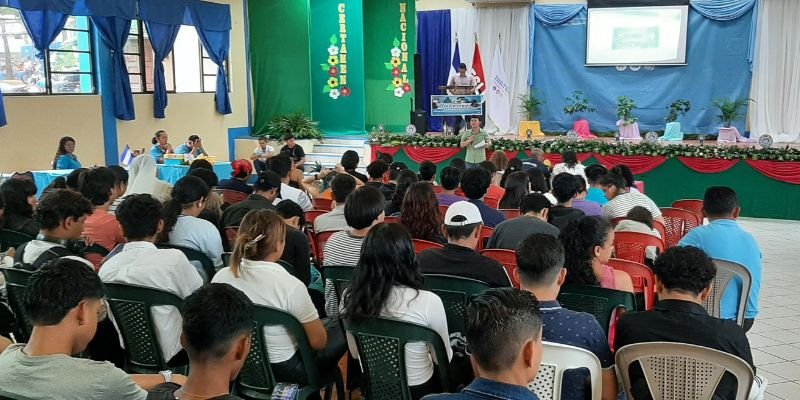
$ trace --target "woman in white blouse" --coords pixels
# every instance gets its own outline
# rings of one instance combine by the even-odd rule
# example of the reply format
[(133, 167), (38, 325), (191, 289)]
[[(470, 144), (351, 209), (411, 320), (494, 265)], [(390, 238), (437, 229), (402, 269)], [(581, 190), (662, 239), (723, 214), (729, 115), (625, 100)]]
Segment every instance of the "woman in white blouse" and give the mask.
[[(356, 323), (370, 317), (381, 316), (394, 318), (429, 327), (440, 335), (447, 351), (448, 360), (439, 360), (435, 362), (449, 362), (453, 354), (450, 346), (446, 316), (442, 301), (436, 294), (423, 289), (424, 283), (416, 262), (414, 249), (409, 232), (401, 224), (391, 224), (381, 223), (371, 228), (364, 241), (360, 259), (351, 285), (352, 291), (346, 292), (342, 304), (342, 312), (345, 318)], [(434, 365), (426, 343), (408, 343), (405, 350), (407, 380), (413, 399), (418, 399), (429, 393), (437, 393), (444, 388), (438, 388), (438, 378), (434, 376)], [(358, 357), (356, 344), (348, 337), (350, 351), (354, 358)]]
[(561, 173), (567, 172), (573, 175), (581, 176), (587, 182), (586, 176), (584, 171), (584, 167), (577, 159), (577, 154), (573, 151), (567, 151), (563, 153), (563, 162), (555, 165), (552, 172), (551, 176), (551, 180), (556, 176)]

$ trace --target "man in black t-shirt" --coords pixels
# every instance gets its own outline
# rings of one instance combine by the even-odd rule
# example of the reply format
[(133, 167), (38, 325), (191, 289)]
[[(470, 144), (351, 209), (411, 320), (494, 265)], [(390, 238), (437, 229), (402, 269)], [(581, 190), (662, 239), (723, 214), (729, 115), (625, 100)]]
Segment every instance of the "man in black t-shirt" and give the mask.
[(302, 146), (296, 144), (295, 136), (290, 133), (285, 135), (283, 139), (285, 144), (280, 150), (280, 154), (285, 154), (291, 158), (293, 162), (294, 167), (298, 169), (303, 170), (304, 165), (305, 161), (305, 153)]

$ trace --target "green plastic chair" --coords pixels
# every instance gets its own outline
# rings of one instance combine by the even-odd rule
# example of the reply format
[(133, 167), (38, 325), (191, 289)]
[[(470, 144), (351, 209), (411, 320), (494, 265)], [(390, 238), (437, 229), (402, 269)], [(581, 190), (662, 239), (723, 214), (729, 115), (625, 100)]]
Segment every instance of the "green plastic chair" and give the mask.
[(282, 260), (279, 260), (275, 262), (280, 265), (290, 274), (295, 277), (297, 277), (296, 271), (292, 264), (286, 261)]
[(200, 263), (205, 274), (204, 281), (207, 283), (211, 281), (216, 272), (216, 268), (210, 258), (203, 253), (197, 250), (182, 246), (161, 243), (156, 246), (160, 249), (176, 249), (182, 252), (186, 256), (189, 261), (196, 261)]
[(449, 365), (445, 346), (449, 343), (444, 343), (438, 333), (425, 326), (386, 317), (371, 317), (359, 323), (345, 322), (347, 332), (354, 338), (363, 372), (365, 391), (365, 398), (372, 400), (412, 400), (407, 380), (405, 356), (405, 344), (413, 342), (425, 342), (432, 348), (435, 359), (439, 361), (436, 365), (442, 391), (448, 392), (451, 388), (449, 377)]
[(562, 307), (570, 310), (589, 313), (595, 317), (608, 335), (615, 311), (620, 308), (630, 311), (635, 310), (635, 302), (634, 295), (629, 292), (603, 288), (598, 286), (578, 285), (571, 285), (567, 286), (563, 286), (557, 299)]
[(255, 306), (255, 319), (251, 339), (251, 347), (247, 358), (238, 376), (234, 386), (236, 395), (250, 399), (270, 399), (277, 382), (271, 369), (267, 347), (264, 336), (264, 327), (282, 325), (296, 341), (305, 369), (308, 385), (300, 388), (298, 399), (302, 400), (324, 388), (326, 389), (326, 399), (330, 399), (332, 386), (336, 386), (337, 394), (337, 399), (345, 399), (343, 382), (341, 372), (338, 367), (331, 371), (318, 371), (315, 360), (315, 352), (311, 349), (303, 326), (294, 316), (281, 310), (265, 306)]
[(105, 283), (104, 285), (110, 310), (116, 324), (122, 336), (126, 355), (126, 371), (130, 373), (147, 374), (170, 369), (164, 359), (156, 332), (155, 325), (150, 309), (156, 306), (173, 306), (181, 311), (183, 300), (175, 294), (163, 290), (135, 285), (116, 283)]
[(0, 229), (0, 251), (5, 251), (12, 247), (15, 248), (34, 239), (35, 238), (23, 233), (12, 230), (6, 229)]
[(325, 282), (331, 281), (333, 285), (338, 299), (341, 301), (344, 290), (349, 288), (350, 283), (354, 276), (356, 267), (352, 266), (324, 266), (320, 272), (322, 275)]
[(16, 318), (16, 328), (15, 333), (17, 341), (23, 343), (28, 341), (32, 331), (32, 324), (28, 319), (25, 310), (23, 300), (28, 283), (29, 278), (34, 272), (11, 267), (9, 268), (0, 268), (5, 278), (8, 297), (9, 305)]
[(448, 329), (450, 334), (463, 332), (467, 306), (472, 297), (490, 288), (488, 284), (478, 280), (456, 276), (441, 274), (425, 274), (424, 276), (426, 287), (441, 298), (444, 306), (447, 319)]

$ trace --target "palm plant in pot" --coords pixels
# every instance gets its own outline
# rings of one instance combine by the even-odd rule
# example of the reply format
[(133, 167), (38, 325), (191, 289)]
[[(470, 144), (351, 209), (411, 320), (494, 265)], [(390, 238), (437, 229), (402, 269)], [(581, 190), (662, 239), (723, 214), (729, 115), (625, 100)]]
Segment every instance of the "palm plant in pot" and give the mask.
[(712, 105), (719, 110), (720, 114), (716, 116), (716, 119), (723, 123), (725, 128), (730, 128), (732, 123), (733, 122), (744, 118), (746, 112), (744, 108), (748, 105), (751, 99), (743, 98), (732, 100), (721, 98), (717, 98), (712, 101)]
[(544, 102), (544, 101), (536, 97), (536, 94), (533, 90), (529, 95), (525, 95), (519, 96), (521, 102), (520, 107), (520, 111), (524, 113), (528, 121), (533, 121), (541, 112), (541, 106)]
[(313, 121), (302, 112), (294, 112), (275, 117), (267, 124), (267, 134), (272, 137), (277, 138), (281, 140), (285, 134), (292, 133), (297, 140), (310, 139), (322, 140), (323, 136), (318, 126), (318, 122)]

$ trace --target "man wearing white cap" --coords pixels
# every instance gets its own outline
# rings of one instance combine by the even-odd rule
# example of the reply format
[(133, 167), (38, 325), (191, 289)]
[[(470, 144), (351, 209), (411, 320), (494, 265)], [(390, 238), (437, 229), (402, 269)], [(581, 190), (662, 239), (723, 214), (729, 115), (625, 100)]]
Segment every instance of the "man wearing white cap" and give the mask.
[(461, 201), (451, 204), (447, 210), (444, 221), (444, 229), (448, 242), (444, 248), (427, 250), (416, 255), (421, 273), (426, 274), (445, 274), (480, 280), (494, 287), (505, 287), (510, 286), (510, 280), (501, 264), (494, 260), (481, 255), (474, 250), (480, 240), (479, 235), (481, 226), (483, 225), (480, 212), (477, 206), (467, 201)]

